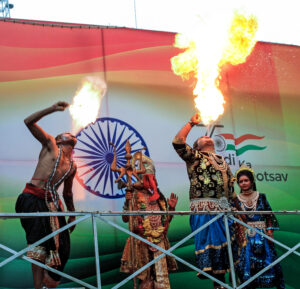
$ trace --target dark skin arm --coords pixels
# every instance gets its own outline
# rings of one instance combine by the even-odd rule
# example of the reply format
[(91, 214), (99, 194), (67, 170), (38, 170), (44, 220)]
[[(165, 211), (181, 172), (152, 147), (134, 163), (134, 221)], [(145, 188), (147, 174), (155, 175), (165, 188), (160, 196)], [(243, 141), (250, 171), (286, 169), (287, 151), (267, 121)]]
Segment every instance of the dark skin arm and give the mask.
[[(176, 194), (172, 193), (171, 193), (170, 200), (169, 198), (167, 199), (168, 205), (169, 206), (168, 209), (170, 211), (175, 211), (176, 206), (178, 201), (178, 196)], [(168, 223), (170, 223), (173, 217), (173, 215), (169, 215), (168, 218)]]
[[(172, 193), (171, 194), (170, 198), (167, 199), (168, 205), (168, 210), (171, 211), (175, 211), (175, 207), (176, 207), (178, 201), (178, 197), (176, 194)], [(126, 199), (125, 204), (128, 206), (129, 203), (133, 196), (134, 195), (130, 192), (127, 192), (125, 196)], [(166, 225), (166, 232), (167, 232), (169, 224), (171, 221), (173, 217), (173, 215), (168, 215)], [(129, 222), (129, 216), (127, 215), (122, 215), (122, 219), (125, 223)]]
[(185, 144), (186, 140), (187, 137), (190, 131), (193, 126), (200, 123), (201, 121), (200, 115), (199, 113), (195, 113), (190, 120), (177, 134), (173, 140), (173, 143), (178, 144)]
[[(168, 197), (167, 201), (168, 205), (168, 210), (171, 211), (175, 211), (175, 208), (178, 201), (178, 196), (176, 194), (172, 193), (171, 192), (170, 200)], [(172, 219), (173, 219), (173, 215), (167, 215), (167, 217), (164, 227), (165, 225), (165, 228), (164, 233), (167, 234), (169, 227), (169, 225)]]
[(34, 113), (27, 117), (24, 121), (24, 122), (34, 137), (45, 147), (51, 146), (51, 145), (55, 144), (55, 140), (53, 136), (50, 135), (46, 132), (39, 126), (36, 123), (42, 118), (47, 115), (57, 111), (64, 111), (69, 105), (68, 103), (60, 101), (53, 105), (47, 108)]
[[(76, 210), (75, 209), (73, 199), (73, 192), (72, 190), (73, 182), (76, 172), (77, 168), (75, 164), (73, 167), (74, 168), (72, 174), (64, 181), (64, 185), (63, 194), (64, 201), (68, 210), (68, 211), (72, 212)], [(75, 216), (69, 216), (68, 220), (68, 224), (74, 221), (75, 221)], [(75, 227), (75, 225), (69, 229), (70, 231), (70, 233), (72, 233)]]
[[(240, 205), (239, 204), (237, 196), (236, 198), (235, 196), (232, 200), (233, 203), (235, 208), (239, 211), (243, 211)], [(247, 219), (246, 215), (240, 214), (242, 215), (236, 215), (236, 217), (238, 217), (244, 222), (248, 221), (247, 220)]]
[[(272, 227), (272, 223), (269, 217), (269, 215), (266, 215), (266, 219), (267, 227)], [(266, 233), (269, 237), (273, 238), (273, 231), (272, 229), (268, 229), (267, 231), (266, 229)]]
[[(266, 231), (266, 233), (269, 237), (273, 238), (273, 230), (270, 229)], [(271, 241), (270, 241), (271, 243), (273, 242)]]

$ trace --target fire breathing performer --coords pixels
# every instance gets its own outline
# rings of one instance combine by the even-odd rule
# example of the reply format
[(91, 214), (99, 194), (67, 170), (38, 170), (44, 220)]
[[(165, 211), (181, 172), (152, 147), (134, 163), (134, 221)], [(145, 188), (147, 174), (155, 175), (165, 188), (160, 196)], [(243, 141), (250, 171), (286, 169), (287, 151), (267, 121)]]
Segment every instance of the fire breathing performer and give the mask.
[[(137, 182), (132, 184), (132, 188), (127, 182), (127, 186), (124, 207), (124, 211), (174, 211), (178, 200), (177, 196), (172, 193), (170, 199), (166, 199), (157, 186), (155, 176), (155, 169), (153, 161), (139, 151), (133, 157), (130, 164), (125, 166), (125, 168), (137, 172), (138, 177)], [(162, 248), (168, 250), (170, 246), (167, 236), (169, 225), (173, 216), (158, 215), (136, 216), (125, 216), (124, 214), (122, 218), (124, 222), (129, 222), (130, 231), (135, 233)], [(127, 239), (121, 260), (121, 272), (132, 274), (158, 256), (162, 253), (158, 250), (137, 239), (131, 237)], [(140, 289), (166, 289), (170, 288), (169, 271), (173, 271), (177, 269), (177, 264), (174, 258), (166, 256), (159, 260), (153, 265), (142, 272), (138, 275)], [(139, 161), (139, 168), (135, 170), (135, 162)], [(131, 158), (128, 153), (126, 158), (131, 159)], [(155, 180), (152, 184), (151, 180)]]
[[(72, 151), (77, 141), (75, 136), (70, 133), (64, 133), (60, 134), (55, 138), (43, 130), (37, 123), (40, 119), (49, 114), (59, 111), (64, 111), (70, 104), (60, 101), (49, 107), (34, 113), (26, 118), (24, 122), (34, 137), (42, 144), (42, 148), (39, 157), (37, 166), (30, 182), (27, 183), (23, 191), (19, 196), (16, 203), (16, 212), (21, 213), (44, 212), (61, 212), (65, 210), (57, 192), (59, 186), (64, 182), (63, 197), (68, 211), (74, 211), (72, 187), (73, 181), (76, 171), (76, 166), (72, 159)], [(28, 251), (26, 256), (58, 270), (62, 272), (70, 255), (70, 237), (67, 229), (61, 233)], [(51, 217), (25, 218), (20, 220), (25, 232), (28, 245), (32, 244), (67, 224), (64, 217)], [(44, 284), (47, 288), (56, 288), (61, 277), (34, 264), (32, 264), (33, 279), (35, 288), (42, 288)], [(75, 217), (73, 216), (68, 217), (68, 223), (74, 222)], [(75, 226), (70, 228), (71, 233)]]
[[(223, 157), (215, 153), (214, 143), (211, 138), (206, 136), (198, 138), (195, 142), (192, 149), (186, 142), (186, 139), (193, 126), (200, 123), (200, 116), (197, 112), (186, 125), (178, 132), (173, 141), (174, 148), (178, 154), (186, 163), (190, 186), (189, 194), (191, 211), (211, 211), (230, 210), (232, 202), (236, 202), (236, 196), (233, 189), (234, 179), (229, 167)], [(195, 249), (196, 261), (199, 268), (225, 283), (225, 273), (230, 271), (230, 267), (228, 253), (225, 226), (221, 217), (205, 229), (195, 235)], [(190, 225), (193, 232), (216, 216), (214, 215), (191, 215), (190, 220)], [(233, 240), (232, 245), (234, 262), (238, 261), (238, 243)], [(243, 242), (243, 231), (237, 232), (235, 234), (241, 233), (238, 237), (241, 242)], [(214, 282), (214, 288), (224, 288), (215, 282)], [(234, 228), (230, 223), (230, 228), (232, 236)], [(199, 278), (205, 278), (202, 274), (197, 274)]]

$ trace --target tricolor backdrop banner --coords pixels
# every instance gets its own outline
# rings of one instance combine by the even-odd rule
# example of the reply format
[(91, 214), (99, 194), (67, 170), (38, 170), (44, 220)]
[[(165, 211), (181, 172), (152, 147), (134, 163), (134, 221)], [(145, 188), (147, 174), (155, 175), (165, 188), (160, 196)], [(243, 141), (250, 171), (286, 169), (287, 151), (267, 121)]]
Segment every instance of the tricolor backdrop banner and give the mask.
[[(0, 212), (14, 212), (16, 199), (32, 176), (41, 146), (28, 131), (23, 121), (31, 113), (49, 106), (60, 100), (71, 102), (76, 91), (86, 77), (99, 78), (107, 83), (107, 92), (102, 101), (101, 110), (97, 120), (83, 129), (73, 132), (79, 137), (74, 156), (78, 164), (78, 173), (73, 187), (75, 207), (79, 211), (123, 210), (124, 191), (119, 190), (114, 182), (117, 176), (110, 171), (113, 150), (108, 142), (113, 141), (120, 152), (123, 148), (126, 140), (130, 140), (134, 151), (146, 146), (146, 152), (155, 162), (159, 187), (168, 198), (173, 191), (179, 196), (178, 210), (189, 210), (189, 183), (185, 165), (173, 150), (172, 139), (195, 112), (192, 82), (184, 82), (171, 71), (170, 58), (181, 52), (173, 46), (175, 33), (119, 28), (88, 27), (77, 25), (68, 26), (56, 23), (19, 23), (0, 21), (0, 134)], [(274, 210), (300, 210), (299, 183), (300, 161), (299, 109), (300, 105), (300, 47), (258, 42), (246, 63), (226, 69), (223, 78), (223, 88), (226, 102), (224, 114), (209, 132), (215, 141), (217, 151), (224, 156), (234, 172), (241, 163), (246, 163), (255, 170), (258, 190), (266, 195)], [(77, 226), (71, 237), (71, 256), (64, 272), (96, 285), (94, 252), (91, 222), (85, 221)], [(102, 285), (108, 289), (127, 276), (119, 272), (121, 255), (127, 235), (98, 221), (101, 275)], [(18, 259), (0, 269), (0, 288), (33, 288), (31, 265), (25, 261)], [(0, 219), (0, 243), (19, 251), (26, 246), (25, 235), (18, 219)], [(275, 238), (291, 247), (300, 242), (300, 215), (279, 215), (281, 230), (275, 233)], [(179, 263), (179, 271), (170, 274), (171, 288), (183, 288), (188, 280), (189, 288), (211, 288), (211, 281), (198, 279), (195, 273)], [(47, 115), (39, 123), (43, 129), (54, 136), (65, 131), (72, 131), (72, 121), (69, 111)], [(292, 253), (282, 264), (287, 288), (299, 289), (299, 257)], [(191, 232), (188, 217), (174, 217), (168, 235), (172, 244)], [(176, 250), (175, 254), (194, 264), (194, 245), (191, 239)], [(205, 127), (193, 127), (187, 141), (191, 145), (197, 137), (206, 134)], [(74, 287), (77, 285), (64, 279), (60, 287)], [(120, 217), (109, 218), (127, 228)], [(0, 261), (11, 255), (1, 249)], [(132, 288), (131, 282), (121, 288)], [(277, 248), (280, 255), (284, 253), (283, 249)]]

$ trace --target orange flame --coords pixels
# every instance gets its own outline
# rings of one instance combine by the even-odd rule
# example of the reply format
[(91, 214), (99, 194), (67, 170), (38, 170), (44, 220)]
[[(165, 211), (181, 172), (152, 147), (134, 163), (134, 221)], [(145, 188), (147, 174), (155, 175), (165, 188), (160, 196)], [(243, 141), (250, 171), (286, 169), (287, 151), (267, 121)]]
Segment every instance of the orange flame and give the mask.
[(211, 23), (206, 25), (202, 32), (199, 28), (194, 28), (188, 33), (176, 35), (174, 47), (185, 48), (185, 52), (179, 54), (171, 59), (172, 68), (175, 74), (180, 76), (184, 79), (188, 79), (194, 75), (197, 81), (193, 93), (195, 96), (195, 107), (199, 110), (203, 124), (208, 124), (217, 119), (224, 111), (224, 98), (218, 87), (221, 69), (224, 64), (228, 63), (236, 65), (244, 62), (255, 46), (256, 41), (254, 37), (258, 27), (256, 18), (252, 16), (247, 17), (236, 12), (230, 24), (226, 20), (221, 24), (221, 17)]
[(77, 91), (70, 106), (70, 113), (72, 117), (74, 129), (77, 130), (84, 127), (89, 124), (95, 121), (99, 114), (101, 106), (101, 102), (104, 95), (106, 91), (106, 85), (101, 79), (97, 78), (90, 77), (83, 81), (81, 87)]
[(258, 26), (256, 18), (252, 16), (248, 18), (242, 15), (235, 12), (235, 16), (232, 22), (228, 32), (229, 36), (227, 45), (224, 50), (222, 59), (220, 61), (219, 65), (220, 67), (226, 63), (229, 63), (233, 65), (237, 65), (242, 63), (246, 61), (246, 59), (251, 53), (256, 43), (255, 37), (256, 31), (257, 33)]

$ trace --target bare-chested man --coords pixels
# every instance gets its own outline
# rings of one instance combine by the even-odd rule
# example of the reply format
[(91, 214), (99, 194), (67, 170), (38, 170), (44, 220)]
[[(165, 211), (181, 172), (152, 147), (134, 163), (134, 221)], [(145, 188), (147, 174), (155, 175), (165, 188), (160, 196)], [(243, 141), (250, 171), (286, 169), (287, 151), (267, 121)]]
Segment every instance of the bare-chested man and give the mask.
[[(64, 102), (59, 102), (47, 108), (32, 114), (24, 120), (26, 125), (32, 134), (42, 145), (42, 147), (36, 169), (30, 182), (26, 184), (24, 191), (19, 196), (16, 205), (16, 212), (48, 212), (63, 211), (63, 205), (59, 198), (57, 191), (60, 184), (64, 182), (63, 197), (68, 211), (74, 211), (72, 187), (73, 181), (76, 171), (76, 166), (72, 160), (72, 151), (77, 141), (75, 136), (69, 133), (64, 133), (60, 134), (55, 138), (44, 131), (37, 123), (42, 117), (57, 111), (63, 111), (68, 107), (68, 103)], [(70, 240), (69, 233), (66, 229), (65, 231), (27, 252), (27, 256), (43, 263), (60, 271), (62, 271), (69, 257), (70, 249)], [(66, 224), (65, 217), (41, 217), (43, 218), (21, 219), (22, 225), (26, 233), (27, 245), (32, 244)], [(32, 264), (32, 269), (35, 288), (42, 288), (44, 284), (46, 287), (53, 288), (57, 287), (61, 276), (44, 270), (40, 267)], [(70, 216), (67, 223), (74, 221), (76, 217)], [(70, 233), (75, 229), (71, 226)]]

